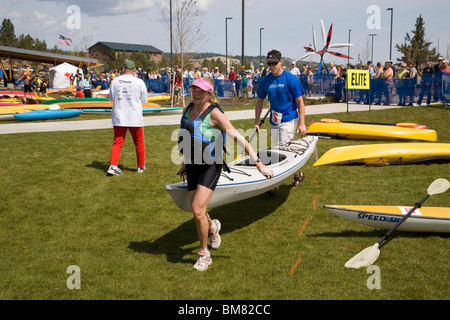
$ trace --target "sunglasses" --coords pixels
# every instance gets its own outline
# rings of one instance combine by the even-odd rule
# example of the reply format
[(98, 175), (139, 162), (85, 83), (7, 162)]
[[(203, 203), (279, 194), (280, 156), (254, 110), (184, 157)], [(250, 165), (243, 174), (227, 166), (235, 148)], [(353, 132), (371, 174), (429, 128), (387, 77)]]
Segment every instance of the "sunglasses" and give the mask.
[(274, 66), (278, 64), (280, 62), (278, 61), (276, 62), (269, 62), (267, 63), (269, 67), (270, 66)]
[(202, 94), (206, 93), (207, 92), (209, 91), (205, 91), (199, 88), (191, 88), (191, 91), (195, 93)]

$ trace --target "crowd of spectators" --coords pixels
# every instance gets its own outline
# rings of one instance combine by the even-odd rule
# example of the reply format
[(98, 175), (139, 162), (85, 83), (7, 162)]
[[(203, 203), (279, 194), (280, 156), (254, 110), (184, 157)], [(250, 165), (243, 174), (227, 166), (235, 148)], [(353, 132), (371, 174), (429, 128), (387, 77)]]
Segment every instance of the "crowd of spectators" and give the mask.
[[(310, 66), (304, 63), (299, 69), (294, 61), (289, 68), (283, 67), (299, 78), (307, 97), (311, 97), (311, 93), (333, 94), (337, 102), (354, 101), (358, 103), (365, 103), (390, 105), (395, 100), (398, 105), (420, 105), (425, 98), (427, 106), (432, 102), (440, 102), (445, 100), (442, 94), (442, 73), (450, 74), (449, 61), (439, 57), (437, 63), (432, 66), (432, 61), (426, 59), (426, 65), (422, 68), (418, 69), (414, 62), (403, 62), (396, 66), (389, 60), (383, 64), (379, 62), (375, 64), (370, 61), (357, 66), (351, 64), (345, 65), (336, 65), (332, 62), (329, 63), (330, 70), (326, 75), (319, 75), (314, 73)], [(159, 70), (148, 70), (136, 69), (135, 76), (142, 79), (146, 84), (149, 92), (170, 92), (173, 87), (178, 104), (182, 94), (189, 95), (189, 86), (195, 79), (200, 77), (213, 79), (215, 83), (218, 97), (233, 97), (256, 98), (259, 83), (262, 77), (267, 75), (267, 69), (263, 63), (253, 70), (246, 70), (243, 65), (238, 71), (232, 66), (227, 74), (216, 66), (212, 71), (205, 67), (189, 67), (184, 71), (176, 67), (172, 73), (169, 67)], [(92, 97), (91, 90), (107, 90), (112, 80), (117, 76), (121, 74), (121, 70), (111, 70), (97, 74), (91, 71), (83, 76), (78, 73), (70, 75), (70, 83), (76, 91), (83, 92), (84, 97)], [(347, 90), (345, 85), (347, 72), (352, 69), (369, 70), (371, 82), (371, 90)], [(39, 75), (30, 78), (24, 77), (19, 79), (31, 86), (31, 90), (36, 92), (40, 96), (47, 96), (46, 89), (49, 85), (48, 80)], [(76, 95), (81, 97), (81, 92)]]
[[(446, 102), (445, 98), (442, 94), (442, 75), (445, 73), (450, 74), (449, 61), (439, 57), (437, 62), (433, 67), (431, 59), (426, 59), (424, 67), (418, 70), (414, 62), (401, 62), (398, 66), (394, 66), (391, 60), (387, 60), (383, 66), (381, 62), (374, 64), (370, 61), (357, 68), (353, 65), (349, 64), (347, 66), (341, 65), (336, 67), (335, 80), (335, 92), (336, 100), (340, 102), (344, 102), (348, 99), (360, 103), (380, 105), (389, 105), (393, 104), (394, 98), (398, 106), (406, 106), (421, 105), (425, 95), (427, 99), (426, 103), (428, 106), (432, 102)], [(367, 90), (347, 90), (345, 84), (347, 72), (352, 69), (368, 70), (370, 75), (370, 92)]]

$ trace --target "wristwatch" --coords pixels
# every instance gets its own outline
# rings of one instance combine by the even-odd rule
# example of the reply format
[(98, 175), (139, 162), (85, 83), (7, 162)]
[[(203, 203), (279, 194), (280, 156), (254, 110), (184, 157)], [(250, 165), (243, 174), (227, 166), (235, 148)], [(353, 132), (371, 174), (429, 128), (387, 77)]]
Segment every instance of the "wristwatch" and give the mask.
[(256, 163), (260, 163), (261, 162), (260, 158), (257, 158), (256, 161)]

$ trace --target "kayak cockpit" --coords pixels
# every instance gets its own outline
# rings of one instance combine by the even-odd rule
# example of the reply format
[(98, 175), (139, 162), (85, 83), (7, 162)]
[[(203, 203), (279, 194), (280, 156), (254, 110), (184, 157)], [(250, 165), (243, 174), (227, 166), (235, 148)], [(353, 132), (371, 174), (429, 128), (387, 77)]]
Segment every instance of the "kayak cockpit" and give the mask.
[[(285, 155), (269, 149), (265, 149), (267, 150), (262, 150), (257, 153), (261, 161), (264, 165), (271, 165), (276, 164), (281, 162), (287, 158), (287, 156)], [(255, 166), (256, 164), (250, 157), (246, 157), (241, 159), (243, 160), (242, 161), (238, 161), (234, 164), (237, 166)]]

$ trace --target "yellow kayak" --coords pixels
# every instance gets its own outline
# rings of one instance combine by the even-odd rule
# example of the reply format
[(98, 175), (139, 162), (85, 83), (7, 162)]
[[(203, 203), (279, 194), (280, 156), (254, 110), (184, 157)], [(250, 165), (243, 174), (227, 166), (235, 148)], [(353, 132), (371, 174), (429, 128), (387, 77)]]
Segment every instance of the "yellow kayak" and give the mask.
[(419, 162), (430, 160), (446, 159), (450, 159), (450, 143), (393, 143), (391, 144), (373, 144), (348, 146), (333, 148), (327, 151), (318, 161), (314, 163), (314, 166), (330, 165), (361, 164), (381, 165), (394, 164), (399, 164)]
[(25, 101), (29, 103), (30, 104), (36, 103), (40, 103), (44, 101), (48, 101), (55, 100), (55, 98), (49, 97), (26, 97), (28, 98), (23, 97), (20, 97), (16, 98), (2, 98), (1, 97), (0, 102), (22, 103)]
[(0, 109), (0, 115), (11, 115), (17, 113), (30, 112), (28, 111), (41, 110), (48, 109), (49, 107), (48, 105), (36, 104), (24, 104), (26, 105), (16, 106), (9, 106), (11, 107), (2, 106)]
[[(414, 207), (400, 206), (376, 206), (354, 205), (324, 205), (325, 209), (335, 215), (347, 220), (377, 228), (386, 229), (390, 229), (405, 215)], [(413, 212), (410, 217), (403, 222), (397, 229), (401, 231), (420, 232), (437, 232), (450, 233), (450, 207), (421, 207)]]
[(437, 141), (437, 135), (435, 131), (428, 129), (424, 126), (413, 123), (381, 124), (343, 122), (334, 119), (321, 119), (321, 122), (313, 122), (308, 127), (308, 134), (330, 136), (345, 139), (352, 139), (356, 140), (360, 139), (373, 140), (394, 140), (401, 141), (410, 140)]
[[(101, 108), (112, 108), (113, 104), (113, 102), (109, 101), (76, 101), (78, 100), (73, 98), (74, 102), (63, 102), (59, 103), (55, 102), (54, 104), (46, 105), (48, 109), (49, 108), (53, 108), (57, 109), (57, 105), (58, 106), (62, 109), (68, 109)], [(142, 104), (143, 108), (161, 108), (161, 106), (155, 103), (149, 102)]]
[(148, 96), (148, 102), (160, 102), (167, 101), (171, 99), (170, 95), (166, 94), (167, 95), (152, 95)]
[[(170, 94), (149, 94), (147, 100), (149, 102), (160, 102), (167, 101), (171, 99)], [(108, 98), (109, 96), (109, 89), (105, 90), (99, 91), (94, 91), (93, 93), (93, 97), (96, 98)]]

